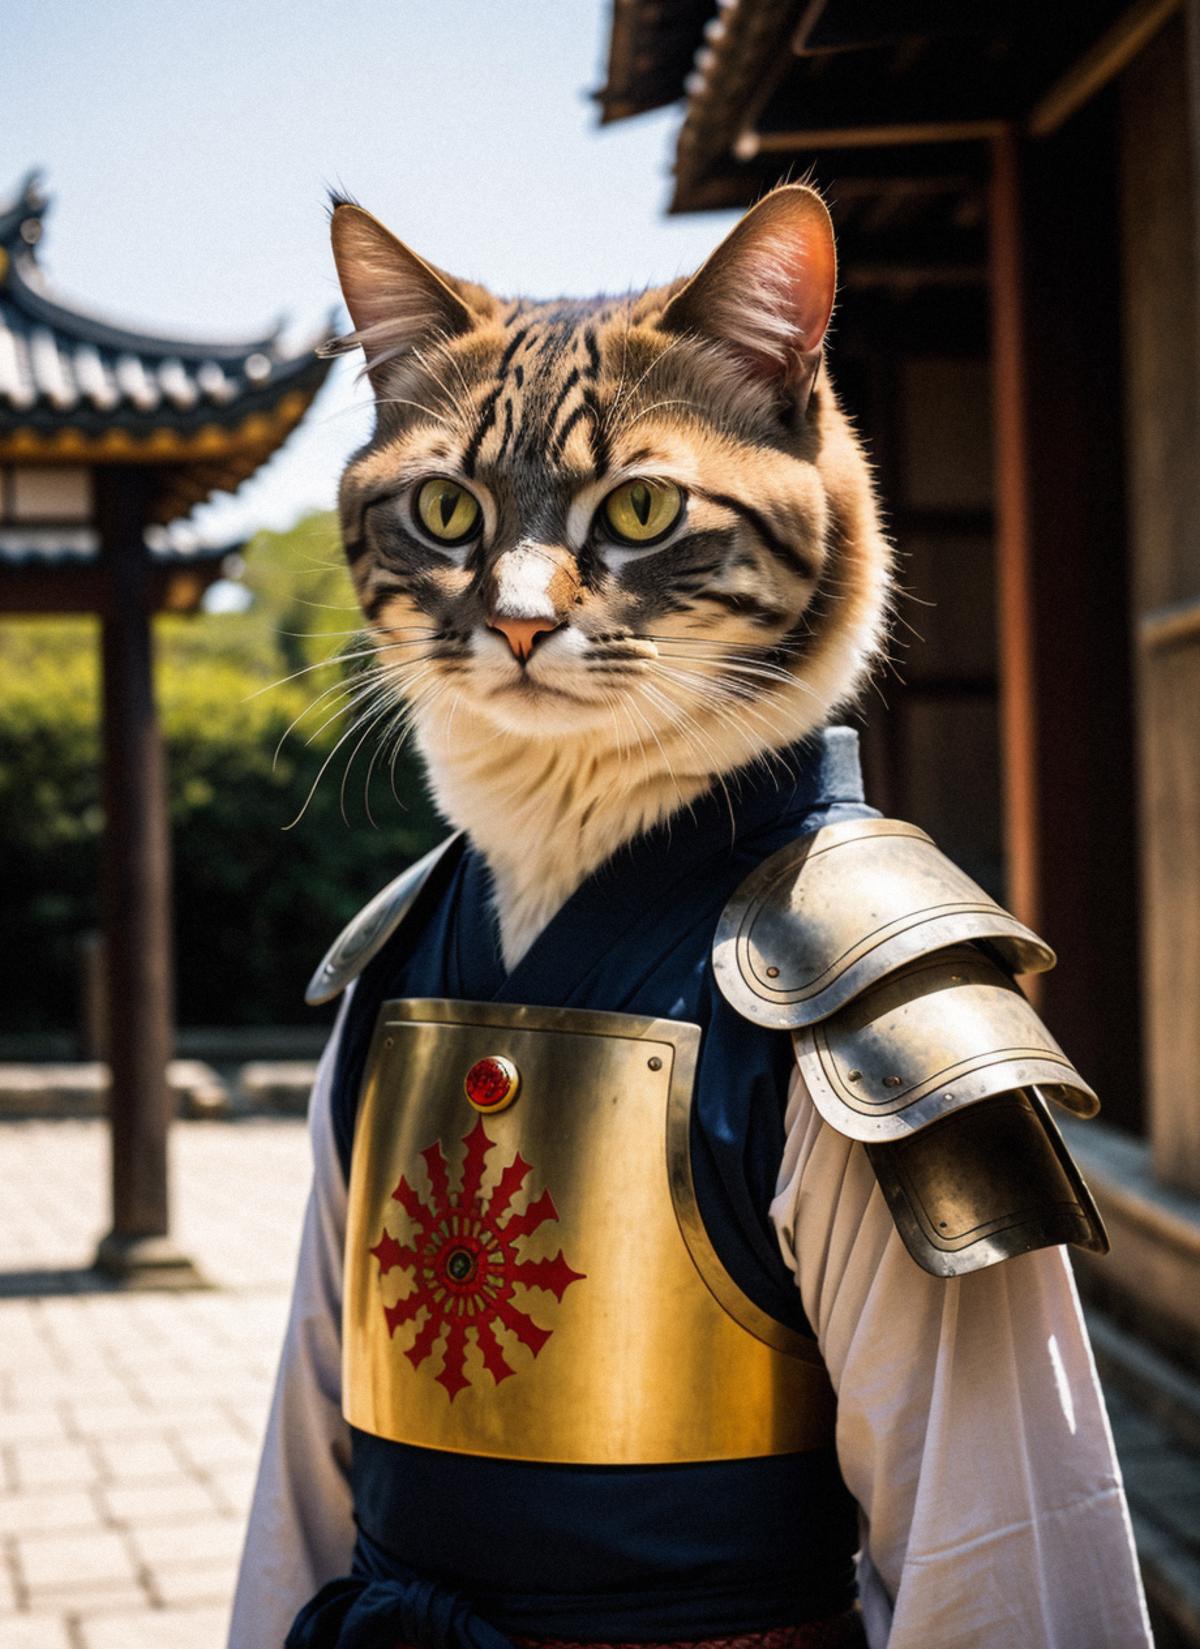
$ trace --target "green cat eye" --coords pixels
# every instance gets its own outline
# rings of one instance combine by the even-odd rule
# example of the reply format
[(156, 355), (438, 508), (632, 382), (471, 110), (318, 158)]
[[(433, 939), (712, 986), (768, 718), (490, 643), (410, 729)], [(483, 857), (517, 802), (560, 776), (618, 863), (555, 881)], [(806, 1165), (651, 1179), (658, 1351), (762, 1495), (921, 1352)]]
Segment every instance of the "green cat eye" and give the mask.
[(473, 495), (460, 485), (448, 479), (436, 478), (422, 483), (416, 495), (415, 506), (417, 517), (423, 528), (435, 539), (446, 544), (459, 544), (474, 535), (480, 520), (480, 507)]
[(664, 537), (679, 520), (683, 507), (683, 495), (679, 487), (669, 482), (638, 478), (624, 483), (613, 491), (603, 503), (603, 513), (606, 524), (615, 539), (623, 543), (645, 545)]

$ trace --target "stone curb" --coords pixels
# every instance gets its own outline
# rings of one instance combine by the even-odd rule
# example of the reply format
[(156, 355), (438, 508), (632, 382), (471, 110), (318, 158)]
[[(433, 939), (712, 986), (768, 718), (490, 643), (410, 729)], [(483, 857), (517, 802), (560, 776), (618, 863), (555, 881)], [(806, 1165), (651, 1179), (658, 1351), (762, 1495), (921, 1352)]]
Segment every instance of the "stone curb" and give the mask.
[(300, 1060), (252, 1061), (241, 1067), (236, 1083), (236, 1110), (238, 1114), (289, 1115), (303, 1116), (307, 1114), (309, 1099), (317, 1069), (316, 1062)]
[[(305, 1115), (316, 1070), (315, 1060), (253, 1061), (223, 1075), (200, 1060), (176, 1059), (168, 1064), (167, 1076), (179, 1116), (193, 1120), (224, 1120), (240, 1116)], [(70, 1063), (10, 1063), (0, 1065), (0, 1120), (41, 1120), (95, 1118), (108, 1114), (109, 1071), (101, 1061)]]
[[(109, 1078), (107, 1065), (97, 1062), (63, 1064), (7, 1064), (0, 1067), (0, 1118), (48, 1119), (62, 1117), (95, 1117), (107, 1114)], [(230, 1109), (228, 1089), (214, 1070), (203, 1062), (191, 1060), (172, 1060), (166, 1072), (180, 1115), (195, 1117), (228, 1116)]]
[[(175, 1099), (176, 1115), (193, 1120), (226, 1120), (235, 1116), (306, 1116), (316, 1070), (316, 1059), (255, 1060), (221, 1074), (199, 1059), (172, 1059), (165, 1074)], [(0, 1121), (45, 1121), (106, 1115), (109, 1108), (109, 1069), (97, 1059), (79, 1064), (0, 1064)]]

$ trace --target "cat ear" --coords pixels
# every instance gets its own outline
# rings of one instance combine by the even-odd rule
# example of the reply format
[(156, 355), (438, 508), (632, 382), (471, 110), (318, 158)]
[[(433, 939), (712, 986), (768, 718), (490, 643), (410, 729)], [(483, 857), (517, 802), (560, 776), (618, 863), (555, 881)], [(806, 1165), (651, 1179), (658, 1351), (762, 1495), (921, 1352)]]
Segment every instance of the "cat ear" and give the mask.
[(341, 201), (334, 206), (331, 221), (332, 244), (341, 290), (355, 330), (327, 346), (326, 353), (345, 353), (362, 346), (367, 371), (373, 377), (388, 364), (424, 343), (469, 331), (477, 319), (452, 278), (428, 264), (361, 207)]
[(805, 185), (785, 185), (774, 190), (749, 211), (685, 286), (670, 300), (658, 323), (663, 330), (689, 333), (710, 339), (733, 351), (750, 375), (776, 386), (803, 413), (819, 366), (821, 346), (833, 308), (836, 285), (836, 252), (831, 218), (819, 194)]

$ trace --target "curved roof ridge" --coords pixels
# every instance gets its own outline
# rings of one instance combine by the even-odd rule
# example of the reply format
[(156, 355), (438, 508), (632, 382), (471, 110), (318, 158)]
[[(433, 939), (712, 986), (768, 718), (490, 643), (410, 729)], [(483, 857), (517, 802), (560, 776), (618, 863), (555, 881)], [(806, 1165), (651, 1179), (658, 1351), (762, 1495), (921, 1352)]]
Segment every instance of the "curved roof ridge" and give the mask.
[[(30, 168), (13, 194), (6, 201), (0, 202), (0, 247), (9, 247), (16, 243), (31, 253), (40, 236), (43, 218), (52, 203), (41, 187), (43, 173), (37, 168)], [(37, 226), (31, 237), (22, 236), (22, 226), (31, 222)]]
[(282, 325), (278, 320), (270, 332), (247, 339), (217, 341), (198, 337), (168, 336), (138, 331), (129, 325), (77, 307), (58, 295), (42, 289), (36, 278), (40, 273), (27, 251), (13, 256), (2, 291), (4, 298), (34, 323), (49, 326), (55, 333), (105, 349), (169, 359), (178, 356), (194, 361), (240, 362), (256, 353), (267, 355), (274, 363), (283, 359), (279, 346)]

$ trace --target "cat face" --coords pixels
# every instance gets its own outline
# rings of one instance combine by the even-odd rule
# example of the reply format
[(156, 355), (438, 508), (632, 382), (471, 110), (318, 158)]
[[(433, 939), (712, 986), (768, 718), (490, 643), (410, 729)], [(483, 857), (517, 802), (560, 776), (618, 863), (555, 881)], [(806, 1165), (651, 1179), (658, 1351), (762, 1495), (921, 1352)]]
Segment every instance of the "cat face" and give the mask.
[(378, 410), (374, 438), (346, 467), (339, 498), (345, 548), (382, 669), (418, 724), (461, 711), (530, 741), (586, 738), (608, 745), (732, 741), (743, 755), (796, 740), (856, 690), (878, 646), (889, 568), (863, 457), (822, 370), (821, 348), (834, 297), (835, 263), (829, 216), (813, 190), (788, 186), (760, 201), (693, 279), (627, 299), (577, 303), (506, 301), (431, 268), (355, 205), (338, 204), (333, 217), (335, 260), (356, 330), (336, 347), (363, 348)]

